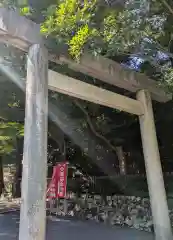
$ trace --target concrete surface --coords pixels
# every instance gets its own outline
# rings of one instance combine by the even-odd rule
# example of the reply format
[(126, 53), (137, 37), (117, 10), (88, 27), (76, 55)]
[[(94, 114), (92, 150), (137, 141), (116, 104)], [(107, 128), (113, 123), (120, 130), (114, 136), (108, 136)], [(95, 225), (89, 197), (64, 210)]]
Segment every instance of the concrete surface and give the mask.
[[(99, 224), (92, 222), (88, 221), (84, 222), (71, 219), (72, 220), (52, 217), (48, 217), (47, 226), (47, 235), (46, 240), (74, 240), (78, 239), (85, 240), (108, 240), (106, 239), (113, 240), (150, 240), (154, 240), (154, 238), (151, 234), (139, 231), (132, 229), (116, 227), (112, 227), (106, 226), (100, 223)], [(18, 238), (19, 214), (20, 213), (9, 213), (7, 214), (0, 214), (0, 240), (17, 240)]]

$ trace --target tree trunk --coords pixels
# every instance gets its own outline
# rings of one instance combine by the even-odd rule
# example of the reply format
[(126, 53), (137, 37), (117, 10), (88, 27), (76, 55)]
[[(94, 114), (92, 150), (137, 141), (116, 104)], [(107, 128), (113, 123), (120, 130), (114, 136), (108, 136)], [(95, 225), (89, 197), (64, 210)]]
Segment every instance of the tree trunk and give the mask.
[(21, 196), (21, 187), (22, 171), (22, 166), (23, 150), (23, 139), (17, 139), (17, 147), (16, 152), (17, 150), (16, 159), (17, 157), (16, 161), (17, 159), (16, 166), (16, 172), (14, 181), (13, 185), (13, 189), (12, 192), (13, 198), (20, 198)]
[(4, 188), (4, 182), (3, 171), (3, 167), (2, 156), (0, 156), (0, 197), (3, 192)]
[(122, 146), (118, 146), (117, 148), (116, 146), (116, 151), (119, 162), (119, 165), (120, 175), (126, 175), (127, 171), (126, 170), (126, 161), (123, 150)]

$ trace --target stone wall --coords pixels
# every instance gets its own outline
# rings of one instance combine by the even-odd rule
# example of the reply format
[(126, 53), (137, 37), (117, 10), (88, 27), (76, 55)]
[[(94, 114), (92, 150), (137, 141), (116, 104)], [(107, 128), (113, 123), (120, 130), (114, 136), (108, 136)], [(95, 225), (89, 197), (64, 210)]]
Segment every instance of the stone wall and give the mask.
[[(77, 199), (73, 194), (67, 202), (68, 207), (67, 214), (79, 218), (94, 220), (99, 222), (103, 222), (106, 224), (123, 226), (127, 226), (133, 228), (150, 232), (154, 231), (153, 230), (153, 225), (150, 206), (149, 200), (148, 198), (144, 198), (128, 196), (109, 196), (104, 200), (98, 195), (91, 196), (87, 197), (84, 195)], [(60, 200), (59, 206), (56, 210), (58, 215), (64, 214), (64, 202)], [(173, 226), (173, 211), (170, 211), (170, 215), (172, 224)]]
[[(71, 193), (67, 202), (67, 214), (79, 218), (94, 220), (99, 222), (103, 222), (106, 224), (117, 225), (121, 226), (125, 225), (129, 227), (151, 232), (153, 230), (153, 226), (150, 205), (149, 199), (148, 198), (129, 196), (118, 196), (116, 195), (112, 196), (108, 196), (105, 200), (99, 195), (92, 195), (86, 196), (86, 194), (78, 197), (73, 193)], [(12, 183), (14, 178), (14, 165), (10, 165), (4, 169), (4, 178), (7, 194), (11, 196)], [(173, 193), (173, 174), (171, 174), (166, 176), (166, 187), (169, 197), (172, 197), (168, 199), (169, 201), (170, 216), (172, 225), (173, 227), (173, 196), (172, 191)], [(127, 187), (134, 186), (134, 182), (138, 183), (139, 187), (138, 192), (141, 188), (143, 192), (143, 186), (141, 182), (143, 182), (143, 178), (132, 177), (128, 178), (126, 183)], [(60, 203), (58, 208), (52, 208), (51, 211), (55, 212), (59, 215), (64, 215), (66, 211), (64, 213), (64, 204), (63, 199)], [(123, 182), (123, 178), (120, 178), (118, 183)]]

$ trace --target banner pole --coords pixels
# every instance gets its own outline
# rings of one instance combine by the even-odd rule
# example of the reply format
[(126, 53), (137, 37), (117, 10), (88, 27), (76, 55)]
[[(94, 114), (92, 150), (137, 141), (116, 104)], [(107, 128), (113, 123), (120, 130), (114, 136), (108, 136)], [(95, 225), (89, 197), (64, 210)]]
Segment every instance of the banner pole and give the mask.
[(68, 165), (67, 163), (67, 167), (66, 178), (66, 191), (64, 199), (64, 214), (67, 215), (68, 213), (68, 208), (67, 195), (67, 186), (68, 172)]

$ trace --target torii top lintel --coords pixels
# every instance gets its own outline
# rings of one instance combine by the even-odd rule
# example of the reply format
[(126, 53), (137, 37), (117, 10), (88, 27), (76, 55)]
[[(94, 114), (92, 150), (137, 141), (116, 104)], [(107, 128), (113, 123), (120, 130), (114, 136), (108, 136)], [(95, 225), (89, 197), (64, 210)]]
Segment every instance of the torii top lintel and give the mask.
[[(125, 89), (132, 92), (136, 92), (141, 89), (148, 89), (150, 92), (153, 99), (160, 102), (166, 102), (170, 100), (171, 96), (165, 92), (162, 88), (158, 86), (156, 82), (150, 79), (143, 74), (137, 73), (134, 71), (127, 69), (123, 67), (119, 64), (113, 61), (102, 56), (97, 56), (95, 57), (88, 54), (84, 54), (81, 58), (79, 63), (75, 62), (68, 56), (64, 54), (56, 54), (49, 53), (49, 60), (53, 61), (59, 64), (68, 64), (69, 68), (83, 73), (98, 79), (109, 84)], [(44, 39), (42, 37), (40, 33), (40, 25), (35, 23), (28, 19), (22, 16), (19, 16), (18, 12), (4, 8), (0, 8), (0, 41), (2, 42), (9, 43), (22, 50), (27, 51), (29, 47), (33, 44), (44, 43)]]

